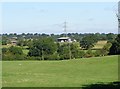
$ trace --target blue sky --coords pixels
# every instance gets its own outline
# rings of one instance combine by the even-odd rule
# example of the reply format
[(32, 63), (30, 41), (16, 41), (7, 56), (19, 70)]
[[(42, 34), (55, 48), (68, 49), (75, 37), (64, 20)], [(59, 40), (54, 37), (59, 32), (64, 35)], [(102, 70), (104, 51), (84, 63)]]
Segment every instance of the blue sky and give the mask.
[(61, 2), (38, 2), (32, 3), (34, 2), (22, 2), (17, 3), (13, 2), (8, 2), (10, 3), (3, 3), (2, 6), (2, 16), (3, 28), (2, 32), (5, 33), (49, 33), (63, 33), (63, 25), (64, 21), (67, 21), (67, 33), (72, 32), (77, 33), (75, 32), (82, 33), (94, 33), (98, 32), (103, 33), (110, 33), (108, 32), (116, 33), (118, 32), (117, 25), (117, 19), (115, 14), (116, 14), (117, 3), (113, 2), (95, 2), (77, 2), (73, 3), (67, 2), (59, 3)]

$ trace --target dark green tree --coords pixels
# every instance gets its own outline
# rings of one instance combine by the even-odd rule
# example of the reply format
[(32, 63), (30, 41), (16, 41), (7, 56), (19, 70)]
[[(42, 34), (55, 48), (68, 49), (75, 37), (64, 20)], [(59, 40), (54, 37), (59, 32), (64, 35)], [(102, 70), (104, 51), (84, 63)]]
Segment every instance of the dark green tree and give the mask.
[(94, 55), (94, 54), (90, 48), (89, 50), (87, 50), (86, 54), (85, 52), (85, 57), (93, 57)]
[(4, 36), (2, 38), (2, 45), (6, 45), (11, 42), (10, 41), (8, 38), (9, 37)]
[(120, 35), (119, 33), (115, 40), (116, 41), (112, 42), (112, 47), (111, 45), (110, 50), (109, 54), (112, 55), (120, 54)]
[(4, 54), (8, 52), (9, 51), (8, 48), (2, 48), (2, 54)]
[(78, 58), (82, 58), (85, 57), (85, 53), (84, 50), (78, 50)]
[(23, 53), (22, 49), (19, 47), (12, 46), (9, 48), (9, 52), (10, 52), (14, 55), (19, 54), (17, 55), (22, 55)]
[(80, 44), (81, 48), (88, 49), (92, 48), (93, 46), (94, 48), (94, 44), (97, 42), (97, 38), (93, 35), (88, 35), (90, 36), (85, 36), (82, 40), (81, 42), (80, 40)]
[(115, 39), (115, 35), (112, 33), (107, 33), (109, 34), (106, 34), (107, 39), (110, 43), (111, 42)]
[(71, 43), (70, 48), (71, 54), (71, 58), (79, 58), (79, 53), (80, 47), (79, 43), (75, 42), (76, 43)]
[(104, 46), (100, 51), (101, 53), (100, 52), (101, 56), (105, 56), (108, 55), (110, 48), (112, 45), (110, 42), (107, 42)]
[(70, 59), (70, 53), (69, 49), (70, 51), (69, 44), (61, 44), (63, 45), (59, 45), (58, 48), (58, 53), (60, 57), (61, 60), (68, 59)]
[(54, 40), (49, 37), (44, 37), (42, 38), (33, 40), (33, 44), (31, 48), (30, 49), (28, 54), (30, 55), (28, 56), (38, 56), (42, 57), (43, 60), (45, 56), (46, 55), (48, 55), (46, 56), (54, 54), (57, 50), (57, 44), (53, 41)]

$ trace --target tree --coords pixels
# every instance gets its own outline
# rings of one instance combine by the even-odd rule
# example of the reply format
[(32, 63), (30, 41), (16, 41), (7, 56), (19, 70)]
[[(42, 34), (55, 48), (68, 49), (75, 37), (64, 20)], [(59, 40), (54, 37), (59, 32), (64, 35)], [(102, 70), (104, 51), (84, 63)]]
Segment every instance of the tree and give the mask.
[(97, 50), (94, 52), (94, 56), (97, 57), (101, 56), (101, 50)]
[(87, 50), (87, 51), (85, 55), (85, 57), (93, 57), (94, 55), (91, 49)]
[(110, 50), (109, 54), (112, 55), (120, 54), (120, 35), (119, 33), (115, 40), (116, 41), (112, 42), (112, 47), (111, 45)]
[(2, 54), (4, 54), (8, 52), (8, 48), (2, 48)]
[(80, 56), (79, 52), (80, 53), (79, 51), (80, 49), (79, 43), (75, 42), (76, 43), (62, 43), (64, 44), (58, 43), (58, 51), (57, 51), (60, 57), (60, 59), (65, 60), (63, 59), (68, 59), (79, 58)]
[(43, 60), (44, 58), (45, 57), (43, 56), (48, 55), (46, 56), (54, 54), (57, 50), (57, 46), (55, 42), (54, 44), (53, 38), (52, 40), (50, 37), (44, 37), (39, 39), (33, 40), (33, 44), (29, 51), (28, 55), (31, 56), (38, 56), (42, 57)]
[(78, 58), (82, 58), (85, 57), (85, 53), (84, 50), (78, 50)]
[(23, 47), (24, 45), (24, 40), (22, 39), (20, 40), (18, 40), (17, 45)]
[(89, 36), (85, 36), (82, 40), (81, 42), (80, 40), (80, 44), (81, 48), (89, 49), (93, 47), (95, 46), (93, 45), (97, 42), (97, 38), (93, 35), (87, 35)]
[(29, 56), (40, 56), (41, 54), (40, 50), (35, 47), (35, 49), (33, 46), (31, 49), (30, 47), (29, 54), (28, 52)]
[(80, 47), (79, 43), (78, 43), (74, 42), (76, 43), (71, 43), (70, 48), (71, 54), (71, 58), (79, 58), (79, 53)]
[(112, 45), (110, 42), (107, 42), (101, 50), (100, 49), (101, 53), (100, 52), (101, 56), (105, 56), (108, 55), (110, 48)]
[(2, 45), (6, 45), (11, 42), (10, 41), (6, 36), (3, 36), (2, 39)]
[(63, 45), (59, 46), (58, 50), (58, 54), (59, 54), (61, 60), (68, 59), (70, 59), (69, 48), (69, 44), (61, 44)]
[(115, 35), (112, 33), (107, 33), (109, 34), (106, 34), (107, 39), (110, 43), (111, 42), (115, 39)]
[(19, 47), (12, 46), (9, 48), (2, 48), (2, 59), (5, 60), (24, 60), (26, 56), (24, 55), (21, 48)]
[(23, 53), (22, 49), (19, 47), (12, 46), (9, 48), (9, 52), (10, 52), (14, 55), (19, 54), (17, 55), (22, 55)]

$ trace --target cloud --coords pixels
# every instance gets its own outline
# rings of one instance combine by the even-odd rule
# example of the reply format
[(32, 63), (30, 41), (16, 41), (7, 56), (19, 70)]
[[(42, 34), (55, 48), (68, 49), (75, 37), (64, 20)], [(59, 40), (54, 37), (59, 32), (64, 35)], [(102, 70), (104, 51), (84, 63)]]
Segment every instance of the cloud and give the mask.
[(93, 21), (95, 19), (91, 18), (88, 18), (88, 21)]
[(118, 11), (118, 7), (119, 6), (115, 5), (110, 7), (106, 7), (105, 6), (104, 11), (108, 11), (117, 12)]

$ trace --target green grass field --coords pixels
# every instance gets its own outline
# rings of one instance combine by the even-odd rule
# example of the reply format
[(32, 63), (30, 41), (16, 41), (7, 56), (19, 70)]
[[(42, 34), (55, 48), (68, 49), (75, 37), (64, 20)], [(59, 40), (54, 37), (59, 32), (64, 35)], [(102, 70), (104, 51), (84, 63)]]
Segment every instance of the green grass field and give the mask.
[(117, 81), (118, 71), (118, 56), (105, 56), (107, 57), (90, 58), (76, 59), (72, 60), (54, 61), (3, 61), (2, 64), (3, 67), (1, 68), (3, 69), (2, 76), (3, 87), (80, 87), (84, 85), (89, 84), (101, 82), (108, 82)]
[(102, 49), (107, 42), (108, 41), (98, 41), (93, 48), (94, 49)]

